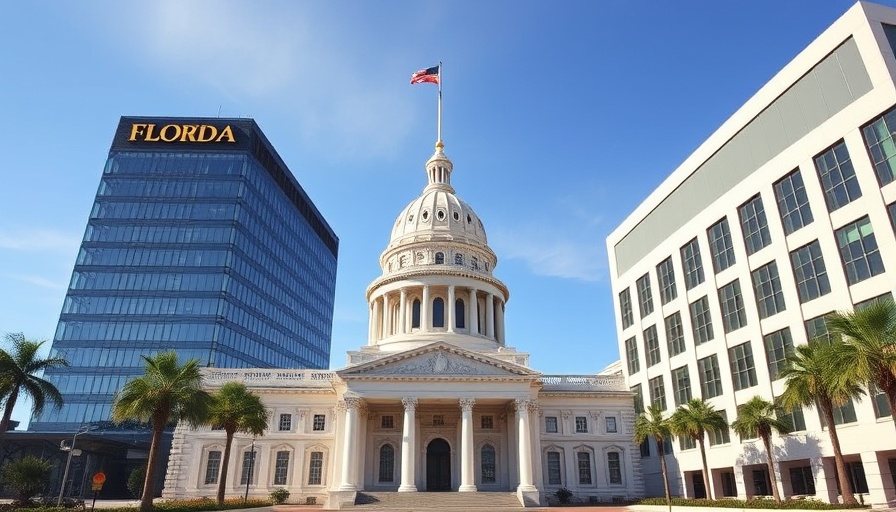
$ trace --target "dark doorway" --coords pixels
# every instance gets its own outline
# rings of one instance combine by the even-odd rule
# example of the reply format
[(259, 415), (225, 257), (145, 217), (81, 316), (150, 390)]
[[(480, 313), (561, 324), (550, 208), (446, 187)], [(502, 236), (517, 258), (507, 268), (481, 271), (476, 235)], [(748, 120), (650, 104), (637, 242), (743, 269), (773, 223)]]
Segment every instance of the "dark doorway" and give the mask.
[(451, 475), (450, 446), (446, 440), (438, 438), (430, 442), (427, 447), (426, 462), (427, 460), (427, 491), (431, 492), (436, 491), (451, 491)]
[(707, 496), (703, 478), (702, 472), (693, 472), (691, 476), (692, 478), (692, 484), (694, 492), (693, 498), (700, 499), (705, 499)]

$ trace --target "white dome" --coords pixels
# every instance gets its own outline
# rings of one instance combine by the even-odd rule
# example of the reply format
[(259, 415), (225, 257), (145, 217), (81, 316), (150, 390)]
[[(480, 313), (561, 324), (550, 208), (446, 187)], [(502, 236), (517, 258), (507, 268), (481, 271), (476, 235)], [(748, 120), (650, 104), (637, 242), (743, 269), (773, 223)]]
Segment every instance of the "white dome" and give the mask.
[(470, 243), (483, 246), (487, 245), (487, 238), (482, 222), (470, 206), (451, 192), (443, 189), (434, 188), (427, 191), (407, 205), (399, 215), (394, 224), (389, 245), (390, 248), (406, 243), (424, 240), (433, 241), (441, 240)]

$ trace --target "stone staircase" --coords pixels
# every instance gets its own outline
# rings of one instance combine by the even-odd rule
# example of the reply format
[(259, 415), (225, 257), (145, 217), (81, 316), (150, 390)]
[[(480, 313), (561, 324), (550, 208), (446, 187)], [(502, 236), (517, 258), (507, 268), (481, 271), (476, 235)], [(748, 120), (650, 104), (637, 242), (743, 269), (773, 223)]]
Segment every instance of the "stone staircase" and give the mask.
[(412, 492), (408, 493), (388, 492), (366, 492), (362, 491), (357, 493), (354, 507), (349, 507), (350, 510), (386, 510), (399, 512), (410, 512), (440, 510), (446, 510), (460, 512), (500, 512), (519, 511), (524, 510), (514, 492)]

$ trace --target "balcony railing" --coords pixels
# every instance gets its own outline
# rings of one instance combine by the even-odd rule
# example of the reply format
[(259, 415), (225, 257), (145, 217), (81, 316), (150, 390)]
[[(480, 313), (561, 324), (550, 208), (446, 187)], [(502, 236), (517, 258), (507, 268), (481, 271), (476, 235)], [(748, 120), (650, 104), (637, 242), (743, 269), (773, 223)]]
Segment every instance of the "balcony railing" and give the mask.
[(623, 376), (581, 375), (544, 375), (538, 379), (542, 385), (542, 389), (548, 391), (628, 391)]
[(228, 369), (207, 368), (203, 370), (203, 383), (209, 387), (219, 387), (225, 383), (234, 381), (243, 383), (248, 387), (281, 387), (300, 388), (304, 387), (323, 388), (329, 388), (336, 376), (336, 372), (326, 370), (252, 369)]

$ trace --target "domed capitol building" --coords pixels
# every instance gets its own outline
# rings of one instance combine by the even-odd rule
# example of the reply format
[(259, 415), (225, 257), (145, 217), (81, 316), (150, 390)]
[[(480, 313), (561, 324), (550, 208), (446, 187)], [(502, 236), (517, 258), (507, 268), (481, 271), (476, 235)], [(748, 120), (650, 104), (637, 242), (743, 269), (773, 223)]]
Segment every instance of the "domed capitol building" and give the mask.
[(428, 182), (421, 194), (402, 209), (393, 226), (389, 242), (379, 261), (383, 273), (368, 286), (369, 330), (367, 345), (348, 353), (348, 365), (340, 370), (207, 369), (204, 382), (210, 391), (229, 381), (241, 381), (262, 398), (270, 412), (268, 431), (258, 438), (238, 434), (233, 444), (230, 467), (221, 469), (225, 431), (177, 426), (163, 496), (170, 498), (214, 496), (222, 470), (227, 471), (227, 494), (265, 497), (277, 487), (289, 490), (291, 503), (318, 502), (331, 509), (343, 508), (376, 493), (380, 501), (401, 493), (441, 491), (466, 494), (475, 503), (489, 504), (489, 498), (505, 493), (515, 505), (534, 506), (545, 503), (563, 486), (584, 500), (611, 501), (643, 496), (639, 447), (633, 443), (634, 399), (618, 370), (590, 376), (544, 375), (531, 368), (528, 355), (506, 345), (504, 312), (510, 296), (507, 286), (493, 274), (499, 260), (488, 244), (484, 225), (471, 206), (457, 196), (451, 182), (453, 167), (440, 142), (425, 166)]

